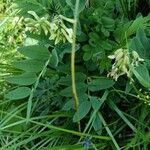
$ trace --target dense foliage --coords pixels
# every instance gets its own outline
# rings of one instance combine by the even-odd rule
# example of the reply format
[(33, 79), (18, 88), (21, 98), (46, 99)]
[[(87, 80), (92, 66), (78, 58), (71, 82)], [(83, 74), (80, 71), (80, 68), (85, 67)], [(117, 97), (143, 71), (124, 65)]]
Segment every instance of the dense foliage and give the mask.
[(0, 149), (5, 150), (82, 150), (104, 150), (118, 150), (123, 149), (148, 150), (150, 139), (150, 109), (150, 14), (150, 0), (132, 0), (128, 1), (124, 0), (0, 0), (0, 7), (0, 86)]

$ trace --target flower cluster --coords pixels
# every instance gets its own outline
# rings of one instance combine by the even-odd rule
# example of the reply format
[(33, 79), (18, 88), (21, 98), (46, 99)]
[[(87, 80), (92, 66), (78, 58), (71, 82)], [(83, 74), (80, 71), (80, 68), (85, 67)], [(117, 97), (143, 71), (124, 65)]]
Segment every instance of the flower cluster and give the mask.
[(139, 63), (144, 61), (144, 59), (140, 58), (137, 52), (136, 51), (132, 51), (131, 54), (128, 49), (121, 49), (123, 48), (116, 50), (113, 55), (108, 56), (108, 58), (116, 60), (115, 61), (113, 65), (112, 64), (112, 68), (111, 72), (108, 73), (108, 76), (113, 77), (117, 82), (118, 77), (125, 74), (131, 79), (132, 71), (131, 71), (133, 66), (134, 67), (138, 66)]
[[(150, 105), (150, 92), (143, 92), (139, 95), (137, 95), (138, 98), (145, 101), (144, 102), (144, 103)], [(141, 90), (140, 91), (141, 93)]]
[(50, 24), (47, 19), (48, 19), (47, 17), (43, 17), (41, 18), (33, 11), (28, 11), (29, 14), (32, 15), (33, 18), (25, 18), (26, 27), (26, 31), (29, 31), (35, 33), (39, 33), (39, 35), (42, 31), (43, 30), (46, 36), (49, 32), (50, 28)]
[(67, 28), (63, 21), (63, 19), (59, 16), (55, 16), (50, 23), (48, 20), (49, 18), (46, 16), (45, 16), (41, 18), (33, 11), (29, 11), (27, 12), (35, 18), (31, 19), (33, 18), (27, 18), (25, 19), (26, 25), (26, 31), (35, 32), (40, 34), (43, 30), (45, 34), (46, 35), (50, 34), (50, 38), (48, 39), (56, 41), (55, 42), (55, 44), (57, 44), (61, 42), (65, 42), (64, 43), (67, 41), (71, 43), (72, 43), (73, 37), (73, 32), (72, 28)]
[(50, 35), (50, 40), (55, 40), (55, 44), (59, 43), (61, 41), (66, 42), (66, 40), (71, 43), (72, 43), (73, 39), (73, 32), (72, 28), (67, 28), (63, 22), (63, 20), (58, 16), (56, 16), (50, 24), (50, 30), (51, 28), (50, 32), (51, 36)]

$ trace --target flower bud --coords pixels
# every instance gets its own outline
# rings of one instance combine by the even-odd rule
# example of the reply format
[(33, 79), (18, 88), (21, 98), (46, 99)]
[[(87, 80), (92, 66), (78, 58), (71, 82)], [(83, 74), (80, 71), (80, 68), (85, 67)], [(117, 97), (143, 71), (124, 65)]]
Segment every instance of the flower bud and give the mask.
[(140, 62), (144, 62), (144, 59), (143, 59), (139, 57), (138, 61)]
[(139, 57), (139, 55), (136, 51), (132, 51), (132, 55), (135, 60), (137, 60)]
[(115, 55), (109, 55), (108, 58), (111, 59), (115, 59)]
[(124, 58), (124, 64), (128, 65), (130, 63), (129, 60), (129, 56), (127, 54)]
[(118, 53), (123, 52), (123, 49), (121, 48), (117, 50), (113, 53), (116, 55), (118, 55)]
[(117, 53), (116, 57), (116, 61), (118, 61), (123, 57), (124, 53), (122, 51), (118, 53)]

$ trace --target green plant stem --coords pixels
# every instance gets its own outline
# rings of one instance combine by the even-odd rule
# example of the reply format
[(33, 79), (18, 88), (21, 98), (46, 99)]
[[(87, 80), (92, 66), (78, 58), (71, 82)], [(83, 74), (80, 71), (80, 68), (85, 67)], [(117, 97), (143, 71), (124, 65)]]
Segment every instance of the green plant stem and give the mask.
[(98, 115), (102, 122), (107, 132), (111, 138), (113, 142), (115, 147), (116, 147), (116, 150), (120, 150), (120, 148), (114, 137), (112, 133), (108, 127), (108, 126), (103, 117), (101, 113), (98, 113)]
[(131, 84), (136, 93), (140, 96), (143, 94), (136, 88), (136, 87), (132, 81)]
[[(78, 12), (79, 4), (80, 0), (76, 0), (76, 2), (74, 14), (74, 19), (75, 21), (73, 25), (73, 29), (74, 33), (72, 46), (71, 61), (71, 67), (72, 83), (72, 90), (75, 102), (75, 109), (77, 112), (79, 104), (79, 100), (77, 94), (76, 85), (75, 80), (76, 82), (75, 78), (76, 80), (75, 75), (75, 60), (76, 44), (76, 40), (77, 28)], [(79, 131), (81, 131), (80, 122), (78, 123), (79, 129)]]
[[(97, 110), (96, 110), (92, 113), (91, 117), (88, 122), (83, 132), (81, 133), (86, 133), (86, 132), (90, 126), (91, 124), (91, 128), (92, 127), (91, 123), (92, 125), (95, 120), (95, 118), (94, 118), (97, 112)], [(83, 138), (83, 136), (81, 136), (78, 142), (82, 142), (81, 141)]]
[(31, 91), (28, 101), (27, 108), (27, 112), (26, 117), (28, 123), (29, 120), (31, 115), (32, 109), (32, 101), (34, 94), (35, 91), (39, 83), (40, 79), (44, 74), (49, 63), (51, 58), (51, 55), (50, 55), (48, 60), (46, 62), (44, 66), (42, 71), (40, 73), (34, 85), (34, 86)]
[(125, 16), (128, 17), (128, 14), (126, 10), (125, 2), (123, 0), (119, 0), (119, 1), (121, 5), (121, 7)]
[(136, 16), (136, 9), (138, 0), (134, 0), (134, 10), (133, 14), (134, 12), (134, 16)]
[[(91, 137), (97, 139), (110, 141), (111, 139), (110, 137), (106, 136), (102, 136), (91, 134), (79, 132), (72, 130), (66, 129), (52, 125), (51, 125), (47, 123), (42, 123), (37, 121), (46, 117), (42, 116), (44, 117), (41, 116), (39, 117), (33, 117), (29, 119), (30, 124), (31, 123), (35, 123), (34, 124), (48, 128), (52, 130), (55, 130), (63, 132), (70, 134), (72, 134), (78, 136)], [(26, 122), (26, 118), (19, 116), (16, 114), (14, 114), (15, 117), (19, 119), (20, 119), (20, 120), (14, 123), (9, 124), (0, 128), (0, 131), (6, 130), (7, 128), (14, 127), (14, 126), (22, 124)], [(56, 117), (57, 116), (55, 115), (49, 115), (49, 119), (50, 118)], [(11, 115), (10, 113), (1, 111), (1, 109), (0, 112), (2, 112), (2, 113)], [(65, 117), (64, 114), (62, 115), (63, 116), (59, 115), (57, 117)]]
[(148, 100), (141, 97), (140, 98), (136, 95), (129, 93), (126, 92), (121, 90), (113, 89), (115, 90), (111, 90), (110, 93), (113, 92), (117, 92), (118, 94), (118, 92), (132, 97), (139, 99), (144, 101), (149, 102)]

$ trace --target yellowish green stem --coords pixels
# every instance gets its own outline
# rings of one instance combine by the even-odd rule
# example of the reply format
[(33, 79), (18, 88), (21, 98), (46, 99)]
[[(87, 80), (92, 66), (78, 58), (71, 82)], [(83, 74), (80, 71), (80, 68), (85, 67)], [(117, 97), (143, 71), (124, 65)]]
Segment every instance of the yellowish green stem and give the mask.
[[(79, 4), (80, 0), (76, 0), (76, 2), (74, 14), (74, 18), (75, 22), (73, 24), (73, 29), (74, 33), (72, 47), (71, 62), (71, 67), (72, 83), (72, 90), (75, 102), (75, 109), (77, 112), (79, 104), (79, 100), (77, 94), (76, 85), (75, 80), (76, 82), (75, 78), (76, 80), (75, 71), (75, 61), (76, 45), (76, 40), (77, 28), (78, 16), (78, 12)], [(81, 130), (80, 123), (79, 121), (78, 125), (79, 127), (79, 131)]]

